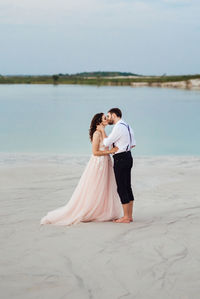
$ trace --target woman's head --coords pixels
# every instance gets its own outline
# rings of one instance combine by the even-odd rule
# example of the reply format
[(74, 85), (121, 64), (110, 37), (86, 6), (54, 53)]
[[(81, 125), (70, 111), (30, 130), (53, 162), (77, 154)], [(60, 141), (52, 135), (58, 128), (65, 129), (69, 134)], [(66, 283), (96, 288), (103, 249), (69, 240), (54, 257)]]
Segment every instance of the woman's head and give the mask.
[(96, 113), (92, 119), (90, 126), (89, 133), (90, 139), (92, 142), (94, 132), (96, 131), (97, 127), (97, 125), (103, 124), (101, 125), (106, 126), (108, 123), (107, 119), (104, 113), (97, 113), (97, 115)]

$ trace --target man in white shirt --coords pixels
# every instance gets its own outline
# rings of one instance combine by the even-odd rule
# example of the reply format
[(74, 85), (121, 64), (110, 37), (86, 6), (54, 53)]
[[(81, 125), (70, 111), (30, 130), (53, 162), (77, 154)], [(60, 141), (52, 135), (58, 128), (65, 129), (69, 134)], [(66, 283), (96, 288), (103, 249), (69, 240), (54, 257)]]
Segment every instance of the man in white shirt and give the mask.
[(117, 185), (117, 189), (122, 205), (124, 213), (123, 217), (114, 221), (120, 223), (129, 223), (133, 221), (132, 215), (133, 205), (134, 198), (131, 185), (131, 169), (133, 165), (133, 159), (131, 153), (131, 149), (136, 146), (136, 143), (133, 130), (122, 118), (122, 114), (120, 108), (113, 108), (108, 111), (107, 119), (109, 124), (114, 126), (111, 134), (107, 137), (103, 126), (101, 126), (101, 131), (103, 135), (103, 143), (105, 146), (109, 146), (113, 145), (118, 147), (118, 151), (113, 155), (114, 161), (114, 171)]

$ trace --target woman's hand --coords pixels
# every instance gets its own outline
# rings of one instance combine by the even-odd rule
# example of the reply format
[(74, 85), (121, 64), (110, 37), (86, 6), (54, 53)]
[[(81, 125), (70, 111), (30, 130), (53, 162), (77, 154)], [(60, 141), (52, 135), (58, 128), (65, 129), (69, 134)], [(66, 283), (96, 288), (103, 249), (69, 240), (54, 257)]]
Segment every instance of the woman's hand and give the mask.
[(97, 125), (97, 131), (101, 132), (104, 131), (104, 127), (101, 123), (100, 125)]
[(117, 147), (113, 147), (110, 151), (111, 154), (113, 154), (118, 151), (119, 148)]

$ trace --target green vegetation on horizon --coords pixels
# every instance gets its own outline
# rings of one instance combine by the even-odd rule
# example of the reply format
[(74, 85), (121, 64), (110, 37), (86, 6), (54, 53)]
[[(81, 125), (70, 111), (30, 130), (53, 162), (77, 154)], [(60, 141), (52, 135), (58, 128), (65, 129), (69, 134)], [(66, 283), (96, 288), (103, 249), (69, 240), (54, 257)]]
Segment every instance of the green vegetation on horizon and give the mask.
[[(97, 86), (104, 85), (130, 85), (135, 82), (145, 83), (149, 83), (149, 86), (153, 83), (176, 82), (179, 81), (187, 81), (193, 79), (200, 79), (200, 74), (192, 75), (185, 75), (169, 76), (165, 75), (161, 76), (143, 76), (131, 73), (115, 72), (83, 72), (85, 73), (70, 74), (72, 75), (67, 74), (63, 74), (45, 75), (22, 75), (4, 76), (0, 75), (0, 84), (78, 84), (99, 85)], [(134, 76), (134, 78), (127, 77), (129, 76)]]
[[(110, 72), (106, 71), (102, 72), (103, 71), (99, 71), (97, 72), (86, 72), (78, 73), (69, 75), (67, 76), (83, 77), (109, 77), (124, 76), (124, 77), (129, 76), (140, 76), (140, 75), (129, 72)], [(62, 75), (61, 73), (60, 75)]]

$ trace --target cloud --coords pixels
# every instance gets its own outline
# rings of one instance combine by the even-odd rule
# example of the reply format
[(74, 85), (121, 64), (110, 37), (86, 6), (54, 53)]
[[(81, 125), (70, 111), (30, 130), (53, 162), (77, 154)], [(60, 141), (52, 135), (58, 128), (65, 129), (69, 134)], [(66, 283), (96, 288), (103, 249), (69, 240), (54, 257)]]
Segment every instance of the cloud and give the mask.
[[(0, 0), (0, 14), (1, 42), (0, 55), (5, 58), (1, 63), (1, 68), (5, 73), (22, 72), (26, 73), (35, 72), (74, 72), (86, 69), (112, 69), (131, 70), (141, 73), (152, 73), (160, 71), (175, 72), (178, 61), (180, 71), (188, 65), (188, 72), (191, 63), (191, 70), (198, 69), (197, 59), (200, 45), (199, 34), (200, 24), (199, 15), (200, 1), (194, 0), (76, 0)], [(193, 62), (189, 62), (192, 56)]]
[(175, 4), (178, 5), (176, 4), (181, 5), (190, 4), (191, 6), (192, 2), (191, 0), (164, 0), (162, 1), (168, 4)]
[(195, 0), (131, 0), (61, 0), (12, 0), (0, 0), (0, 24), (23, 24), (36, 25), (40, 24), (45, 26), (57, 24), (64, 25), (74, 24), (77, 22), (85, 26), (90, 25), (104, 26), (104, 24), (116, 25), (124, 27), (125, 25), (129, 26), (139, 24), (149, 24), (150, 21), (153, 22), (166, 19), (179, 19), (179, 15), (173, 5), (188, 5), (191, 7), (191, 11), (183, 11), (184, 17), (190, 13), (192, 13), (195, 18), (196, 12), (196, 7), (200, 7), (199, 3)]
[(113, 29), (120, 30), (132, 27), (136, 28), (139, 26), (145, 26), (160, 17), (159, 9), (152, 6), (152, 4), (145, 1), (125, 1), (117, 0), (113, 1), (99, 0), (75, 0), (77, 1), (69, 0), (28, 0), (0, 0), (0, 24), (26, 25), (52, 27), (57, 26), (64, 27), (68, 30), (74, 31), (75, 30), (83, 30), (84, 28), (90, 31), (95, 30), (104, 30)]
[(0, 0), (0, 22), (6, 24), (12, 23), (19, 24), (36, 24), (39, 22), (45, 24), (50, 24), (55, 21), (59, 22), (63, 22), (65, 18), (73, 16), (76, 17), (75, 13), (76, 14), (80, 15), (85, 13), (89, 14), (101, 8), (100, 2), (96, 0), (78, 0), (74, 1), (70, 0), (55, 0), (57, 1), (49, 0), (29, 0), (31, 1), (23, 0)]

